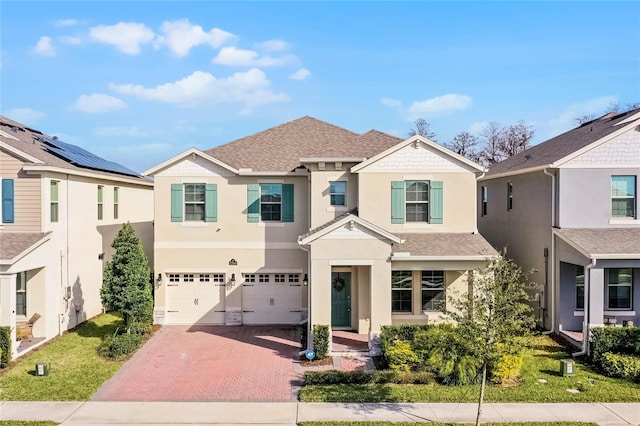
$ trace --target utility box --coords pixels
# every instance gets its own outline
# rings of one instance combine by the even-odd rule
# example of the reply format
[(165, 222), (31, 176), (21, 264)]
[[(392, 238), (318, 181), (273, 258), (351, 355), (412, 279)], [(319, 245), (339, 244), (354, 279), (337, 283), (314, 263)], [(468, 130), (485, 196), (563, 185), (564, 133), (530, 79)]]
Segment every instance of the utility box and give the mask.
[(560, 373), (563, 377), (572, 376), (575, 374), (574, 371), (574, 361), (570, 359), (562, 359), (564, 360), (560, 360)]
[(45, 362), (39, 362), (35, 364), (35, 375), (38, 376), (49, 376), (50, 364)]

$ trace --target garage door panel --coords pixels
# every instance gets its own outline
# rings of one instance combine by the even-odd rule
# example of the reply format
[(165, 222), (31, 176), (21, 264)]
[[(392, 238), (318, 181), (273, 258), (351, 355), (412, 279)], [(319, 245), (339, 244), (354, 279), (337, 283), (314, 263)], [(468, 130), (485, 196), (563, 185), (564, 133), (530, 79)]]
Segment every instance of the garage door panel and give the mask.
[(298, 285), (276, 284), (263, 284), (243, 285), (242, 291), (243, 309), (243, 324), (298, 324), (301, 320), (301, 287)]
[(166, 304), (167, 308), (166, 321), (169, 324), (224, 324), (224, 305), (225, 289), (224, 285), (219, 285), (209, 282), (204, 283), (196, 282), (181, 282), (177, 285), (172, 284), (166, 287)]

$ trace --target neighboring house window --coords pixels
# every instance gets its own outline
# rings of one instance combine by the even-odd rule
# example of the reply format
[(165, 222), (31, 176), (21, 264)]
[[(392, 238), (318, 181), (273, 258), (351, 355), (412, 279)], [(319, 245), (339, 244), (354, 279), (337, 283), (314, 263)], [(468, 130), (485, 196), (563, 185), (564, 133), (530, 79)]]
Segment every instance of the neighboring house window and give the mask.
[(254, 283), (256, 280), (256, 275), (254, 274), (243, 274), (244, 280), (244, 282), (249, 283)]
[(487, 213), (488, 195), (488, 190), (487, 186), (482, 186), (481, 189), (481, 215), (486, 217)]
[(169, 274), (169, 282), (179, 282), (179, 274)]
[(612, 213), (612, 217), (616, 217), (637, 218), (636, 176), (612, 176), (612, 205), (611, 209)]
[(210, 274), (199, 274), (199, 281), (202, 282), (210, 282), (211, 276)]
[(2, 223), (14, 223), (14, 179), (2, 179)]
[(256, 223), (260, 221), (269, 222), (294, 222), (294, 184), (279, 184), (265, 183), (263, 184), (247, 184), (247, 222)]
[(421, 274), (422, 302), (422, 311), (440, 311), (444, 308), (445, 300), (445, 290), (444, 271), (422, 271)]
[(576, 275), (575, 279), (576, 289), (576, 310), (584, 310), (584, 299), (585, 273), (584, 266), (576, 265)]
[(610, 309), (631, 309), (632, 305), (632, 268), (615, 268), (606, 270), (607, 279), (608, 307)]
[(288, 282), (291, 283), (298, 283), (300, 278), (299, 274), (289, 274), (288, 277)]
[(27, 312), (27, 281), (26, 272), (19, 272), (16, 276), (16, 315), (26, 316)]
[(50, 181), (50, 222), (54, 223), (59, 221), (59, 181)]
[(118, 219), (119, 211), (119, 189), (118, 187), (114, 187), (113, 198), (113, 215), (114, 219)]
[(510, 181), (508, 184), (507, 182), (507, 208), (509, 211), (513, 209), (513, 185)]
[(98, 220), (102, 220), (103, 218), (103, 188), (105, 188), (101, 185), (98, 185), (97, 190), (98, 202), (97, 206), (98, 212)]
[(185, 220), (188, 221), (205, 221), (205, 184), (184, 184), (184, 198)]
[(346, 197), (345, 199), (346, 191), (346, 182), (342, 181), (335, 181), (330, 183), (330, 201), (332, 206), (346, 206)]
[(403, 224), (406, 222), (419, 222), (435, 224), (443, 224), (443, 181), (419, 181), (391, 181), (391, 223), (396, 224)]
[(217, 222), (217, 184), (171, 184), (171, 222), (194, 221)]
[(392, 271), (392, 313), (412, 313), (412, 289), (413, 285), (412, 276), (412, 271)]

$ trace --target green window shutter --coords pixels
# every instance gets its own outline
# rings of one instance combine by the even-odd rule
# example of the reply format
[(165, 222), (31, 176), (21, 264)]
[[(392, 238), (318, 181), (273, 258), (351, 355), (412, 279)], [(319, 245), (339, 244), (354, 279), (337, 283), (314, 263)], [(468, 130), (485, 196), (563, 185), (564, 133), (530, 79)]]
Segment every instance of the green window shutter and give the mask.
[(294, 222), (294, 184), (282, 184), (282, 222)]
[(259, 202), (260, 190), (259, 184), (247, 184), (247, 222), (251, 223), (255, 223), (259, 222), (260, 204)]
[(443, 224), (443, 181), (430, 181), (430, 197), (429, 201), (430, 217), (430, 223), (435, 224)]
[(2, 179), (2, 223), (14, 223), (14, 179)]
[(391, 223), (396, 224), (403, 224), (405, 221), (405, 181), (391, 181)]
[(171, 222), (182, 222), (183, 218), (183, 184), (171, 184)]
[(206, 184), (205, 201), (205, 222), (217, 222), (218, 218), (217, 217), (217, 184)]

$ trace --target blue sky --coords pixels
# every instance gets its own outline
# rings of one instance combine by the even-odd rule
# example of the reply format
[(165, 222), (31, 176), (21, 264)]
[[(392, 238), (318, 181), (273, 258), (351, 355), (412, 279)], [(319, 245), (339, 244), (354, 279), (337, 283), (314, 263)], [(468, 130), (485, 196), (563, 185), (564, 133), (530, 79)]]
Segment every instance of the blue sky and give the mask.
[(572, 128), (575, 116), (602, 113), (611, 102), (628, 103), (640, 101), (640, 2), (155, 2), (5, 1), (1, 3), (0, 85), (2, 114), (141, 172), (191, 147), (207, 149), (308, 114), (359, 133), (373, 128), (404, 137), (417, 117), (426, 118), (443, 144), (462, 131), (477, 132), (488, 120), (507, 125), (522, 120), (536, 127), (535, 143)]

